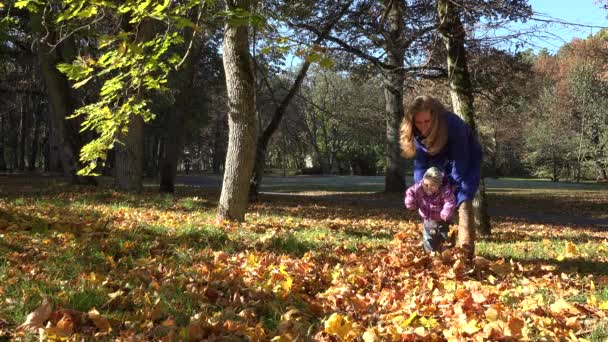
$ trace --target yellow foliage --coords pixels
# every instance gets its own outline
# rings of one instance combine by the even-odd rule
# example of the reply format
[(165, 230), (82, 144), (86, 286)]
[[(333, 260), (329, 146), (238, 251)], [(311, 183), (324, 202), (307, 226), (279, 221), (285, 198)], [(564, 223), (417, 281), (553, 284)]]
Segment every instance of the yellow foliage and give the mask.
[(346, 321), (344, 317), (338, 313), (334, 313), (324, 322), (324, 331), (329, 334), (334, 334), (338, 336), (342, 339), (345, 339), (352, 327), (352, 322)]

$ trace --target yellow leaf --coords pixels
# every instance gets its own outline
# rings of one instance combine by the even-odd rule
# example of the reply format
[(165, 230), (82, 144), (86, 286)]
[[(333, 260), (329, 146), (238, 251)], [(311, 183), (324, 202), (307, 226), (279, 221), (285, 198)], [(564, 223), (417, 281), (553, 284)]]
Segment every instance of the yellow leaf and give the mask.
[(477, 324), (477, 320), (475, 319), (473, 319), (469, 321), (462, 327), (461, 331), (466, 334), (471, 335), (479, 331), (479, 328)]
[(554, 303), (550, 305), (550, 311), (555, 314), (569, 313), (570, 314), (579, 314), (580, 312), (578, 309), (571, 304), (560, 298), (559, 300), (558, 300)]
[(595, 295), (591, 294), (587, 299), (587, 304), (591, 305), (592, 306), (597, 306), (598, 302), (597, 301), (597, 297), (596, 299)]
[(608, 310), (608, 301), (605, 301), (601, 303), (599, 307), (599, 309), (604, 310)]
[(574, 255), (578, 254), (578, 253), (576, 245), (569, 241), (567, 243), (566, 241), (565, 249), (567, 254)]
[(345, 321), (344, 317), (337, 313), (333, 313), (324, 323), (324, 331), (329, 334), (333, 334), (338, 335), (343, 340), (351, 329), (353, 323)]

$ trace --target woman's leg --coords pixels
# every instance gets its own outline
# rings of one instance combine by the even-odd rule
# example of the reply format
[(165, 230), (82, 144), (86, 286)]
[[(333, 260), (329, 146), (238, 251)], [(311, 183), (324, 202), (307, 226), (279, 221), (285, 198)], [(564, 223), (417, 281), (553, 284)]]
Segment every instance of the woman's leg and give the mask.
[(475, 252), (474, 248), (475, 238), (475, 233), (473, 212), (472, 201), (465, 201), (460, 204), (458, 211), (459, 220), (458, 231), (458, 247), (462, 248), (466, 251), (469, 258), (473, 258)]

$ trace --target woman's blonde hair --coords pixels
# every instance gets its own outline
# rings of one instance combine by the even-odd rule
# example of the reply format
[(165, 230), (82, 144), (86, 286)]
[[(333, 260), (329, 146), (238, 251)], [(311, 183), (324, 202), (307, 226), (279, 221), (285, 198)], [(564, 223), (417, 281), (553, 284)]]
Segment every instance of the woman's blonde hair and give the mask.
[(406, 109), (400, 130), (400, 143), (403, 155), (407, 158), (411, 158), (415, 156), (415, 149), (414, 132), (415, 128), (414, 117), (417, 113), (426, 112), (430, 112), (432, 122), (430, 132), (422, 141), (426, 147), (430, 155), (435, 155), (443, 149), (447, 142), (448, 135), (447, 132), (447, 126), (445, 114), (446, 110), (442, 103), (436, 99), (427, 95), (423, 95), (415, 98), (409, 106), (403, 105)]

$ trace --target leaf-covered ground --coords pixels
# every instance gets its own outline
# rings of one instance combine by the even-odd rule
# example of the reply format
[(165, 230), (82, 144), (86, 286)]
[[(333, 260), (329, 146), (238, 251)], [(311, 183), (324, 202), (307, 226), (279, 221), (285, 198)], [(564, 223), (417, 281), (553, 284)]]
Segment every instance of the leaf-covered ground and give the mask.
[[(3, 178), (0, 207), (0, 338), (23, 340), (51, 339), (86, 340), (145, 340), (290, 341), (297, 340), (356, 341), (529, 340), (534, 341), (575, 340), (604, 341), (608, 335), (608, 232), (592, 227), (572, 227), (497, 219), (493, 236), (478, 242), (478, 256), (473, 263), (464, 262), (455, 248), (438, 255), (425, 255), (420, 244), (418, 221), (396, 206), (381, 207), (376, 203), (400, 201), (400, 197), (380, 195), (348, 195), (348, 199), (262, 195), (251, 205), (245, 224), (217, 224), (213, 215), (218, 193), (195, 188), (180, 188), (175, 196), (158, 195), (154, 188), (140, 195), (121, 194), (108, 189), (70, 188), (46, 179), (17, 179)], [(518, 194), (516, 198), (494, 193), (491, 198), (502, 204), (532, 207), (539, 203), (533, 194)], [(563, 202), (557, 196), (554, 202), (573, 209), (586, 199), (586, 195), (572, 190)], [(586, 207), (585, 215), (603, 216), (606, 206)], [(592, 196), (594, 202), (608, 204), (608, 195), (599, 193)]]

